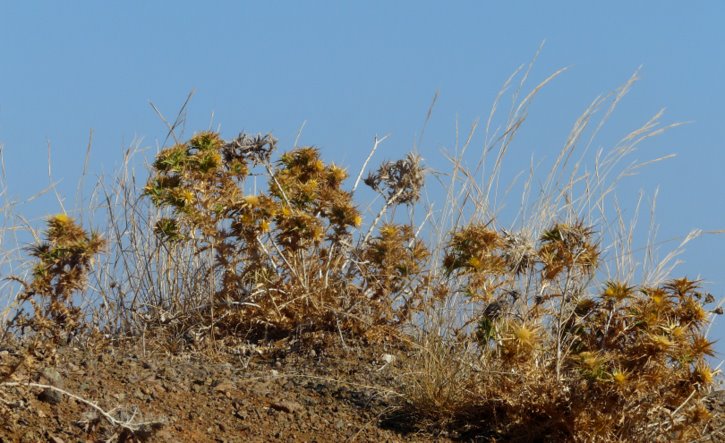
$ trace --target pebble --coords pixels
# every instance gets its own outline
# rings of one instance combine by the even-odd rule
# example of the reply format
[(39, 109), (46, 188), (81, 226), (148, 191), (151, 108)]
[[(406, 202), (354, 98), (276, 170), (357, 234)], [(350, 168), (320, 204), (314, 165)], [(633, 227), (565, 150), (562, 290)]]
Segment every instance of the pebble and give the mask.
[(270, 408), (281, 412), (290, 413), (295, 413), (300, 411), (305, 408), (299, 403), (294, 401), (288, 401), (284, 400), (282, 401), (274, 402), (270, 404)]
[[(63, 386), (62, 379), (58, 371), (50, 367), (46, 367), (41, 371), (39, 379), (40, 383), (51, 385), (60, 388)], [(38, 394), (38, 400), (51, 404), (57, 404), (61, 402), (62, 398), (62, 394), (56, 390), (48, 388), (46, 388)]]

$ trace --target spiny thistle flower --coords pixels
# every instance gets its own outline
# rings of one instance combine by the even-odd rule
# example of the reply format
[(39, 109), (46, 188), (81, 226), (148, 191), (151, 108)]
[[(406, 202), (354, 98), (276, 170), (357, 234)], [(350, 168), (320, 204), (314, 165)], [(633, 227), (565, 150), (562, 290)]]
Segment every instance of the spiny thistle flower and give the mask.
[(598, 353), (590, 351), (585, 351), (580, 353), (577, 357), (580, 364), (580, 369), (585, 377), (589, 379), (600, 379), (606, 377), (605, 364), (606, 358)]
[(655, 309), (660, 310), (666, 310), (670, 305), (670, 296), (664, 288), (643, 288), (639, 290), (648, 297), (651, 303)]
[(672, 295), (680, 297), (693, 296), (697, 297), (699, 299), (701, 298), (701, 294), (696, 291), (699, 287), (699, 282), (687, 279), (688, 278), (680, 278), (671, 280), (664, 285), (662, 289), (668, 290)]
[(541, 244), (538, 251), (538, 255), (544, 266), (543, 271), (543, 277), (547, 280), (553, 280), (563, 272), (579, 271), (585, 275), (589, 275), (596, 270), (599, 258), (598, 246), (592, 239), (594, 232), (592, 228), (584, 226), (582, 222), (578, 221), (574, 224), (558, 223), (543, 233), (540, 239)]
[[(510, 318), (505, 318), (496, 322), (496, 326), (491, 332), (491, 338), (494, 338), (495, 348), (491, 349), (496, 352), (492, 355), (499, 355), (505, 362), (513, 364), (521, 364), (529, 361), (540, 344), (541, 332), (539, 327), (533, 324)], [(484, 337), (485, 331), (478, 330), (478, 334), (479, 338)], [(488, 344), (483, 342), (484, 347)]]
[(611, 281), (605, 282), (605, 289), (602, 294), (602, 299), (612, 302), (616, 303), (621, 302), (633, 296), (635, 287), (631, 286), (621, 282)]
[(475, 224), (459, 230), (451, 236), (444, 260), (444, 266), (449, 274), (460, 269), (471, 271), (476, 271), (496, 273), (505, 273), (505, 260), (499, 255), (503, 242), (497, 232), (483, 225)]
[(464, 278), (464, 291), (469, 297), (489, 302), (498, 297), (496, 291), (513, 281), (516, 275), (516, 269), (511, 265), (505, 239), (494, 230), (482, 224), (472, 224), (456, 231), (451, 236), (446, 246), (443, 265), (448, 275), (456, 275)]
[(612, 371), (611, 374), (612, 380), (618, 385), (623, 386), (627, 384), (630, 379), (630, 375), (628, 371), (617, 368)]
[(698, 357), (702, 357), (706, 356), (715, 357), (715, 352), (713, 346), (715, 342), (713, 341), (707, 340), (707, 338), (701, 335), (693, 335), (692, 340), (691, 338), (690, 348), (694, 356)]
[(511, 271), (515, 274), (521, 274), (525, 272), (533, 266), (537, 259), (535, 245), (533, 239), (525, 232), (512, 232), (502, 229), (501, 232), (503, 243), (502, 247), (503, 257)]
[(271, 156), (276, 149), (277, 145), (277, 141), (271, 134), (251, 136), (242, 133), (236, 138), (224, 144), (221, 151), (225, 163), (229, 164), (231, 172), (246, 170), (248, 162), (253, 166), (266, 164), (270, 162)]
[(714, 379), (715, 373), (709, 365), (701, 360), (694, 368), (692, 373), (692, 377), (695, 382), (706, 386), (712, 384)]
[(521, 324), (519, 325), (515, 325), (512, 329), (513, 338), (516, 342), (518, 346), (528, 349), (533, 347), (538, 341), (537, 332), (536, 328), (525, 324)]
[(418, 201), (420, 197), (421, 190), (424, 184), (424, 170), (421, 164), (421, 157), (414, 153), (409, 153), (405, 158), (394, 162), (384, 162), (376, 172), (371, 172), (364, 181), (365, 184), (386, 197), (386, 201), (397, 204), (412, 204)]
[(373, 291), (372, 300), (392, 300), (387, 316), (398, 323), (408, 319), (417, 306), (420, 296), (418, 286), (426, 283), (425, 265), (430, 253), (422, 241), (416, 238), (412, 226), (408, 225), (385, 224), (380, 227), (378, 235), (374, 237), (365, 246), (361, 254), (362, 263), (361, 270), (364, 281)]

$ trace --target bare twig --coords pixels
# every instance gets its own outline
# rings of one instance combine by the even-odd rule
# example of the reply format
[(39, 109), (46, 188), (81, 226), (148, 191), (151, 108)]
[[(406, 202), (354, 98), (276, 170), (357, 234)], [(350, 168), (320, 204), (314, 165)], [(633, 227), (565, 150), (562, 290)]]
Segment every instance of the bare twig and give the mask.
[(102, 408), (96, 403), (52, 385), (36, 383), (4, 382), (0, 384), (1, 386), (16, 387), (26, 387), (52, 390), (69, 397), (92, 408), (99, 414), (110, 424), (115, 427), (119, 427), (134, 434), (139, 433), (147, 434), (159, 429), (166, 423), (162, 420), (142, 422), (133, 422), (135, 412), (131, 418), (125, 420), (116, 417)]

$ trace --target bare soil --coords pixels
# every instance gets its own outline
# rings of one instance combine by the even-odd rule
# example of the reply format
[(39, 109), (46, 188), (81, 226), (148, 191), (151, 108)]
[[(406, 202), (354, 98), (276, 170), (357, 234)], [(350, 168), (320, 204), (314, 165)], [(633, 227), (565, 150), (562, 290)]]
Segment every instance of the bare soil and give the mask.
[[(19, 386), (4, 386), (0, 394), (0, 442), (90, 442), (113, 441), (196, 442), (304, 441), (315, 442), (335, 441), (384, 442), (409, 441), (449, 441), (446, 437), (402, 432), (406, 427), (405, 421), (390, 419), (395, 398), (396, 374), (405, 351), (384, 346), (345, 342), (340, 337), (320, 334), (282, 340), (263, 345), (225, 345), (224, 351), (189, 349), (182, 352), (170, 352), (162, 346), (141, 342), (110, 345), (98, 349), (87, 346), (70, 346), (59, 350), (56, 365), (14, 374)], [(56, 390), (22, 385), (27, 382), (54, 385), (67, 392), (92, 402), (118, 420), (128, 422), (130, 426), (113, 426), (90, 406)], [(10, 358), (19, 351), (6, 348), (0, 351)]]

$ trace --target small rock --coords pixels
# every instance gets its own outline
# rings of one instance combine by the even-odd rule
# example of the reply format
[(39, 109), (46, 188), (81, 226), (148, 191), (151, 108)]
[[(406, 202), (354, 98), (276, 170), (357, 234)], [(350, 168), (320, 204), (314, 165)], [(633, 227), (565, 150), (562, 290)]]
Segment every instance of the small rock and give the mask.
[(37, 397), (39, 401), (55, 405), (60, 403), (62, 399), (62, 394), (59, 392), (49, 388), (45, 388)]
[[(38, 378), (41, 383), (60, 388), (63, 386), (62, 379), (58, 371), (50, 367), (46, 367), (41, 372)], [(62, 394), (56, 390), (49, 388), (45, 388), (38, 396), (38, 400), (51, 404), (57, 404), (61, 402), (62, 398)]]
[(259, 383), (248, 387), (257, 397), (272, 397), (269, 383)]
[(228, 381), (225, 381), (218, 384), (213, 388), (214, 392), (224, 394), (228, 396), (233, 391), (237, 388), (236, 387), (233, 383)]
[(304, 409), (302, 405), (294, 401), (281, 401), (277, 402), (270, 403), (270, 408), (281, 412), (290, 413), (295, 413)]
[(58, 371), (50, 367), (45, 367), (41, 372), (41, 378), (48, 382), (48, 384), (52, 384), (53, 386), (60, 387), (62, 383), (62, 378)]

